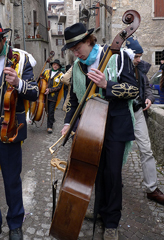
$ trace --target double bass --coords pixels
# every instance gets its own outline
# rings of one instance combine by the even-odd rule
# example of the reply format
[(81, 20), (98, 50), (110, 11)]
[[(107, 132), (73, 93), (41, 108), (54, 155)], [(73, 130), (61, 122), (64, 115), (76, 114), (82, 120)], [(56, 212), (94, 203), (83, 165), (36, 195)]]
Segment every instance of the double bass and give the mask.
[(32, 121), (32, 122), (36, 121), (40, 121), (42, 117), (44, 108), (45, 108), (46, 104), (46, 97), (44, 93), (45, 93), (47, 86), (47, 82), (43, 77), (42, 79), (41, 75), (43, 72), (47, 63), (51, 61), (55, 54), (53, 50), (52, 52), (51, 50), (50, 55), (46, 61), (45, 62), (38, 79), (37, 81), (39, 90), (39, 96), (36, 102), (31, 102), (30, 107), (30, 118)]
[[(79, 122), (73, 141), (70, 154), (70, 158), (66, 168), (61, 187), (57, 204), (50, 229), (50, 235), (59, 240), (77, 240), (85, 215), (90, 199), (93, 187), (96, 177), (103, 144), (108, 110), (108, 102), (100, 98), (96, 97), (96, 98), (88, 100), (85, 107)], [(97, 69), (103, 72), (112, 54), (118, 53), (123, 42), (136, 31), (140, 23), (140, 14), (134, 10), (129, 10), (124, 13), (122, 20), (126, 24), (130, 24), (127, 28), (119, 33), (114, 39), (110, 47), (106, 51)], [(71, 121), (70, 128), (65, 137), (63, 144), (65, 144), (72, 129), (72, 127), (83, 107), (87, 97), (95, 91), (96, 84), (91, 81), (82, 100)]]

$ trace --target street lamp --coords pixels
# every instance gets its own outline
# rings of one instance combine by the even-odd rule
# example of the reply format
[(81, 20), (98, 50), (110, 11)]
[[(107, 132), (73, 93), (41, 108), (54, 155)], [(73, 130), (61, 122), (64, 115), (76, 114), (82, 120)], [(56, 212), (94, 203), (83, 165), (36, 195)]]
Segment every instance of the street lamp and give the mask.
[[(101, 7), (105, 7), (105, 8), (112, 16), (113, 8), (105, 4), (101, 3), (98, 1), (94, 1), (92, 5), (92, 7), (88, 8), (92, 11), (91, 12), (90, 16), (94, 16), (98, 15), (99, 8)], [(99, 3), (99, 6), (96, 5)]]
[[(91, 12), (90, 16), (97, 16), (98, 15), (99, 7), (95, 5), (97, 4), (93, 4), (92, 7), (88, 8), (92, 11)], [(97, 10), (97, 11), (96, 12), (96, 10)]]

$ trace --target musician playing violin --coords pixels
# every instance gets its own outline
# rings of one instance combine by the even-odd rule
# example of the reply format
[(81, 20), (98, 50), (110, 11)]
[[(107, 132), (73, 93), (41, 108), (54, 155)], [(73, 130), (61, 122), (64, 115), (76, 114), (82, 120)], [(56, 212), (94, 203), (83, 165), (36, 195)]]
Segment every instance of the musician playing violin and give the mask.
[[(97, 213), (101, 215), (105, 229), (104, 236), (104, 240), (114, 240), (118, 239), (118, 225), (121, 217), (122, 201), (122, 179), (121, 175), (123, 159), (127, 151), (129, 141), (134, 140), (133, 118), (133, 114), (131, 106), (131, 99), (135, 98), (138, 94), (138, 89), (137, 84), (132, 67), (129, 63), (131, 61), (125, 51), (122, 59), (120, 56), (109, 65), (109, 63), (103, 73), (97, 69), (107, 47), (106, 45), (102, 47), (96, 43), (97, 40), (93, 33), (94, 29), (91, 29), (87, 31), (82, 23), (77, 23), (67, 28), (66, 28), (64, 33), (66, 43), (62, 50), (70, 49), (77, 58), (73, 65), (72, 74), (72, 83), (69, 102), (67, 106), (67, 111), (65, 119), (65, 124), (62, 130), (62, 135), (66, 133), (69, 128), (69, 124), (74, 113), (85, 92), (86, 88), (91, 80), (97, 85), (96, 91), (101, 97), (106, 99), (109, 103), (108, 115), (106, 123), (105, 137), (97, 176), (95, 184), (95, 206), (97, 210)], [(113, 73), (112, 77), (109, 73), (108, 69), (111, 68), (115, 69), (117, 64), (122, 67), (122, 73), (118, 76)]]
[[(1, 91), (0, 101), (1, 109), (1, 116), (0, 127), (2, 130), (2, 123), (4, 119), (4, 96), (7, 91), (9, 85), (12, 85), (13, 87), (18, 93), (17, 103), (15, 111), (16, 111), (16, 119), (17, 125), (22, 124), (22, 127), (13, 141), (9, 143), (8, 141), (4, 142), (0, 141), (0, 164), (3, 178), (6, 197), (6, 201), (8, 206), (7, 219), (9, 230), (9, 240), (23, 240), (22, 226), (24, 215), (24, 210), (22, 196), (22, 184), (20, 176), (22, 167), (22, 158), (21, 141), (23, 141), (27, 138), (26, 109), (27, 104), (26, 100), (36, 101), (39, 93), (37, 84), (34, 80), (33, 68), (36, 62), (32, 55), (22, 50), (14, 49), (9, 48), (9, 53), (7, 53), (7, 44), (6, 37), (9, 33), (10, 29), (3, 29), (0, 23), (0, 87), (3, 87), (3, 91)], [(2, 216), (0, 211), (0, 232), (3, 230), (2, 225)], [(4, 66), (6, 55), (8, 54), (6, 66)], [(17, 61), (14, 70), (13, 68), (13, 62)], [(18, 62), (14, 57), (18, 56)], [(5, 76), (3, 84), (3, 76)]]
[(48, 133), (52, 133), (53, 124), (55, 121), (54, 115), (55, 111), (55, 109), (59, 103), (63, 94), (63, 84), (61, 81), (62, 75), (63, 77), (63, 72), (61, 71), (62, 65), (61, 65), (59, 60), (57, 59), (54, 60), (50, 62), (51, 66), (51, 69), (48, 69), (43, 72), (41, 76), (42, 77), (48, 82), (48, 86), (44, 94), (48, 96), (48, 106), (47, 125), (47, 131)]

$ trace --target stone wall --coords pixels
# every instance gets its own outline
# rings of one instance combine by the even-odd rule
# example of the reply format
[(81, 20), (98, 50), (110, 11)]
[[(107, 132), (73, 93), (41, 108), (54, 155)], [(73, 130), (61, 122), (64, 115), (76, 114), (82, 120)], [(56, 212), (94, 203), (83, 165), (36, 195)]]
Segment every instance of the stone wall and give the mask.
[[(64, 11), (66, 14), (66, 20), (64, 24), (64, 28), (66, 28), (78, 22), (79, 22), (79, 6), (81, 2), (82, 1), (69, 0), (65, 0), (64, 3)], [(65, 51), (64, 61), (65, 65), (72, 64), (76, 58), (74, 56), (70, 51)]]
[[(35, 59), (36, 59), (37, 63), (36, 67), (34, 69), (34, 73), (37, 78), (45, 62), (49, 55), (49, 47), (47, 27), (47, 13), (46, 4), (45, 0), (39, 0), (35, 1), (31, 0), (22, 0), (24, 1), (18, 0), (4, 0), (0, 2), (0, 14), (1, 18), (0, 21), (4, 29), (5, 28), (9, 27), (13, 29), (12, 36), (11, 46), (19, 48), (28, 52), (32, 54)], [(34, 9), (37, 13), (37, 17), (36, 20), (38, 24), (36, 30), (34, 35), (34, 24), (33, 13)], [(32, 36), (39, 33), (39, 29), (43, 30), (40, 33), (44, 38), (40, 38), (36, 39), (36, 35), (34, 40), (27, 37), (30, 35)], [(23, 3), (23, 9), (22, 6), (22, 1)]]
[(149, 113), (148, 124), (149, 133), (152, 147), (152, 150), (155, 158), (158, 164), (160, 164), (164, 165), (164, 105), (162, 105), (152, 104), (152, 105), (148, 112)]
[(134, 35), (137, 37), (144, 50), (143, 59), (143, 60), (147, 61), (152, 64), (152, 66), (149, 72), (148, 76), (149, 78), (158, 70), (159, 66), (160, 65), (155, 65), (155, 52), (158, 51), (162, 51), (164, 48), (164, 36), (161, 34), (164, 30), (164, 18), (162, 17), (154, 17), (154, 1), (146, 0), (145, 1), (141, 0), (114, 0), (110, 2), (112, 3), (111, 4), (114, 9), (112, 17), (112, 37), (114, 38), (115, 35), (123, 28), (125, 28), (125, 24), (122, 23), (122, 17), (125, 11), (132, 9), (138, 11), (141, 17), (141, 22), (139, 27), (135, 33)]

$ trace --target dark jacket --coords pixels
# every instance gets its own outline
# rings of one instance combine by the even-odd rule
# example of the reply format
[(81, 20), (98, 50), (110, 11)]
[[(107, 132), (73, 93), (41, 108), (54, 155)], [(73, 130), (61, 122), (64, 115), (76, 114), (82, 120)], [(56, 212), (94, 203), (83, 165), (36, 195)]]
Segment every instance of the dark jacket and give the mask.
[(151, 100), (152, 104), (155, 100), (155, 99), (153, 95), (152, 91), (150, 87), (149, 81), (147, 77), (147, 74), (151, 66), (152, 65), (147, 62), (142, 60), (141, 60), (137, 67), (140, 72), (141, 76), (143, 79), (142, 84), (143, 82), (143, 86), (142, 86), (144, 90), (143, 101), (145, 101), (147, 99)]
[[(107, 89), (103, 91), (105, 97), (109, 102), (109, 106), (107, 122), (106, 127), (106, 139), (113, 141), (127, 141), (134, 140), (134, 133), (131, 115), (128, 105), (128, 100), (137, 97), (138, 91), (137, 84), (134, 75), (133, 69), (131, 67), (129, 73), (128, 59), (129, 59), (128, 55), (124, 52), (124, 65), (123, 70), (120, 77), (117, 82), (107, 81)], [(65, 119), (65, 123), (69, 123), (79, 103), (75, 93), (73, 91), (73, 87), (71, 87), (70, 96), (70, 100), (67, 106), (67, 111)], [(86, 75), (87, 72), (87, 66), (80, 62), (80, 68), (82, 72)], [(86, 77), (86, 88), (90, 81), (87, 76)], [(103, 54), (101, 54), (100, 61), (101, 59)], [(120, 60), (121, 62), (121, 58), (119, 56)], [(98, 93), (98, 88), (96, 90)]]

